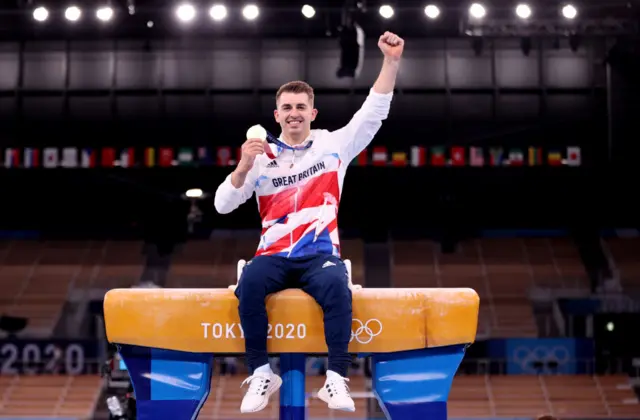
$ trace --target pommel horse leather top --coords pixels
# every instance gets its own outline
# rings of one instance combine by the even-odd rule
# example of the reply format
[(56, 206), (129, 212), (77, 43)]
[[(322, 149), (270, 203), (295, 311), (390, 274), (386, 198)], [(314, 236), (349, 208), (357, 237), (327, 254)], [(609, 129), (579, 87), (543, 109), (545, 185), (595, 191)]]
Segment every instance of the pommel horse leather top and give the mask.
[[(112, 343), (196, 353), (244, 353), (244, 342), (238, 312), (238, 300), (230, 289), (114, 289), (107, 293), (104, 302), (107, 338)], [(353, 313), (352, 334), (349, 350), (353, 353), (386, 353), (471, 343), (475, 341), (480, 299), (474, 290), (466, 288), (366, 289), (353, 290)], [(272, 353), (326, 353), (322, 310), (312, 298), (300, 290), (290, 289), (266, 297), (269, 323), (268, 350)]]

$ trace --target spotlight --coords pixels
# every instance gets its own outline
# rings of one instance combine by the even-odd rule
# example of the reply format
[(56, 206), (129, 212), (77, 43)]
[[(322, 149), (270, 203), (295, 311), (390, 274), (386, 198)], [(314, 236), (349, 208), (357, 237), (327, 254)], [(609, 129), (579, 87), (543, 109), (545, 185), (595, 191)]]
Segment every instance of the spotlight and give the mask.
[(316, 15), (314, 14), (316, 13), (314, 8), (312, 6), (308, 5), (304, 5), (301, 11), (304, 17), (309, 18), (311, 18)]
[(184, 22), (188, 22), (193, 20), (196, 15), (196, 10), (194, 6), (188, 3), (185, 3), (178, 6), (176, 10), (176, 15), (178, 19)]
[(101, 7), (103, 8), (99, 8), (96, 12), (96, 16), (99, 20), (104, 21), (108, 21), (112, 18), (114, 13), (112, 8), (110, 7)]
[(195, 189), (190, 189), (185, 192), (185, 196), (188, 198), (200, 198), (203, 196), (203, 192), (202, 190), (198, 188), (193, 188)]
[(483, 5), (482, 5), (478, 3), (474, 3), (470, 6), (469, 11), (469, 15), (470, 13), (471, 17), (477, 19), (481, 19), (485, 17), (486, 15), (486, 10)]
[(210, 8), (209, 13), (210, 17), (215, 21), (220, 21), (227, 17), (227, 10), (225, 6), (223, 5), (214, 5)]
[(37, 7), (33, 12), (33, 18), (38, 21), (42, 22), (48, 19), (49, 14), (48, 10), (44, 7)]
[(425, 15), (430, 19), (434, 19), (438, 17), (440, 13), (440, 11), (438, 7), (434, 5), (427, 5), (424, 10)]
[(519, 4), (516, 8), (516, 15), (521, 18), (523, 19), (527, 19), (532, 15), (532, 11), (530, 7), (526, 4)]
[(246, 5), (243, 9), (242, 13), (246, 20), (255, 20), (259, 15), (259, 10), (257, 6), (253, 4), (249, 4), (251, 5)]
[(569, 4), (565, 5), (562, 9), (562, 13), (565, 18), (570, 19), (574, 19), (577, 15), (577, 10), (573, 5)]
[(81, 16), (81, 11), (78, 7), (74, 6), (70, 6), (72, 7), (68, 7), (65, 11), (65, 18), (70, 21), (74, 22), (79, 20)]
[(383, 18), (387, 19), (391, 18), (394, 14), (394, 10), (391, 6), (387, 5), (382, 5), (379, 9), (379, 13)]

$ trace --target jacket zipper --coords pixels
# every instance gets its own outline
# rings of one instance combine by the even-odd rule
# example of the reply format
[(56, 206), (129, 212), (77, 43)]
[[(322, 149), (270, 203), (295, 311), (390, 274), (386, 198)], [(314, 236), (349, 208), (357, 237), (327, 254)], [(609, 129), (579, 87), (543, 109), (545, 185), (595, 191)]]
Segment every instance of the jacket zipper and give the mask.
[[(296, 192), (294, 196), (294, 213), (297, 213), (298, 195), (299, 191), (299, 187), (296, 187)], [(291, 253), (293, 249), (293, 229), (290, 233), (290, 243), (289, 247), (291, 248), (288, 255), (290, 258)]]
[[(296, 191), (294, 197), (294, 214), (297, 213), (298, 199), (299, 188), (300, 187), (296, 186)], [(289, 254), (289, 258), (293, 249), (293, 229), (290, 233), (290, 246), (289, 244), (290, 249)], [(290, 168), (293, 167), (294, 162), (295, 158), (295, 151), (292, 151), (292, 157), (291, 161)]]

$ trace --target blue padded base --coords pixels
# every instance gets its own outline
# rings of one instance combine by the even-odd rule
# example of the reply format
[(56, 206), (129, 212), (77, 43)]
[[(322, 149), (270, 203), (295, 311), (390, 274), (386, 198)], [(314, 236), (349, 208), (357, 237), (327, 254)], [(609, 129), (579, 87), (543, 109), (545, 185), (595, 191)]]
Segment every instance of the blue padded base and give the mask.
[(190, 420), (195, 420), (199, 413), (201, 407), (198, 401), (190, 400), (174, 400), (170, 401), (156, 400), (146, 400), (144, 401), (137, 401), (137, 419), (142, 420), (159, 420), (163, 419)]
[[(447, 400), (454, 376), (464, 356), (466, 344), (446, 347), (373, 355), (373, 377), (374, 393), (388, 420), (447, 420)], [(132, 380), (137, 401), (137, 416), (139, 420), (195, 420), (209, 395), (214, 355), (182, 352), (124, 345), (118, 347)], [(305, 404), (305, 354), (281, 354), (281, 372), (283, 383), (280, 393), (280, 420), (305, 420), (307, 416)]]
[(429, 402), (427, 403), (416, 403), (410, 404), (392, 403), (385, 405), (384, 409), (386, 418), (389, 420), (393, 420), (400, 419), (404, 420), (447, 419), (447, 402)]
[(182, 420), (192, 420), (196, 419), (210, 392), (211, 376), (213, 364), (213, 354), (190, 353), (126, 345), (119, 345), (118, 349), (125, 363), (133, 384), (136, 400), (137, 416), (138, 420), (157, 420), (161, 419)]
[(373, 377), (374, 393), (384, 413), (388, 420), (447, 420), (447, 414), (446, 403), (454, 376), (464, 356), (466, 345), (451, 346), (394, 353), (373, 355)]
[(306, 407), (280, 406), (280, 415), (279, 420), (306, 420)]

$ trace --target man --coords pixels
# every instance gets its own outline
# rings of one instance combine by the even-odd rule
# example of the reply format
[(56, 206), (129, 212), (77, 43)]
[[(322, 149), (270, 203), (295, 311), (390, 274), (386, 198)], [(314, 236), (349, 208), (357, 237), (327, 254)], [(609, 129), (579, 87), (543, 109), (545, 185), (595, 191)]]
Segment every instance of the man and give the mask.
[(332, 132), (309, 128), (318, 111), (314, 107), (313, 89), (304, 82), (291, 82), (281, 86), (276, 95), (275, 120), (281, 125), (282, 133), (276, 145), (251, 137), (243, 144), (241, 158), (236, 168), (216, 190), (215, 209), (222, 214), (229, 213), (245, 202), (256, 192), (263, 230), (255, 257), (245, 266), (235, 293), (238, 298), (241, 323), (244, 332), (247, 363), (252, 374), (243, 384), (249, 384), (241, 405), (241, 412), (256, 412), (265, 408), (271, 395), (279, 389), (283, 380), (271, 370), (267, 356), (267, 341), (268, 323), (265, 301), (267, 295), (289, 288), (300, 288), (314, 298), (322, 308), (329, 363), (326, 382), (317, 395), (332, 409), (355, 412), (355, 407), (346, 383), (347, 369), (351, 361), (348, 346), (351, 337), (352, 307), (346, 267), (341, 259), (337, 225), (337, 214), (344, 176), (351, 160), (367, 147), (388, 115), (404, 43), (403, 39), (387, 31), (377, 40), (384, 57), (381, 71), (362, 107), (343, 128)]

